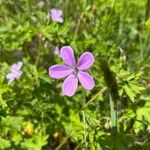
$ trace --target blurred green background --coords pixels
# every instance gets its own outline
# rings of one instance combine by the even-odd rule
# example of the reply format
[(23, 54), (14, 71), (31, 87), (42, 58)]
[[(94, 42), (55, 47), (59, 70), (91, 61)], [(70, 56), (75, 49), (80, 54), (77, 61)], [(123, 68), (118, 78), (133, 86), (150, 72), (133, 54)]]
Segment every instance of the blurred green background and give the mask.
[[(0, 150), (150, 150), (150, 52), (150, 21), (149, 17), (150, 7), (150, 0), (53, 0), (0, 0)], [(92, 52), (96, 60), (90, 71), (94, 78), (96, 85), (92, 91), (84, 91), (80, 85), (75, 95), (71, 97), (64, 96), (61, 91), (61, 88), (63, 80), (57, 80), (51, 79), (48, 75), (48, 68), (54, 64), (62, 63), (61, 59), (52, 53), (56, 46), (60, 48), (65, 45), (70, 45), (74, 50), (77, 58), (85, 51)], [(10, 85), (7, 82), (6, 76), (10, 71), (10, 66), (19, 61), (23, 61), (22, 76)], [(49, 13), (52, 8), (57, 8), (62, 9), (64, 22), (62, 23), (54, 22), (50, 17)]]

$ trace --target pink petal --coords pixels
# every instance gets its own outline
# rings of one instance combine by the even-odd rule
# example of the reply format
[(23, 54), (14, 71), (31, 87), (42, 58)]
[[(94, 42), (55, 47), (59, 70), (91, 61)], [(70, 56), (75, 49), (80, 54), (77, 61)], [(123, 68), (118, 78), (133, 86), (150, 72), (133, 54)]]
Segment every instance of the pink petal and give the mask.
[(63, 65), (54, 65), (50, 67), (49, 68), (49, 76), (53, 78), (58, 79), (63, 78), (69, 75), (70, 73), (71, 75), (72, 70), (69, 66)]
[(17, 71), (16, 69), (13, 73), (15, 77), (15, 78), (19, 78), (22, 74), (22, 71)]
[(20, 61), (20, 62), (17, 63), (17, 69), (20, 70), (23, 64), (24, 63)]
[(12, 84), (11, 83), (15, 78), (14, 74), (12, 73), (10, 73), (6, 75), (6, 77), (8, 80), (8, 84)]
[(6, 75), (6, 77), (8, 80), (13, 79), (15, 78), (13, 73), (10, 73)]
[(60, 51), (60, 55), (63, 60), (65, 63), (66, 64), (70, 66), (76, 66), (76, 61), (75, 60), (74, 53), (73, 49), (69, 46), (63, 46)]
[(8, 85), (9, 85), (15, 80), (13, 79), (9, 79), (8, 81)]
[(52, 8), (50, 11), (51, 15), (60, 16), (64, 13), (63, 12), (61, 9)]
[(82, 54), (79, 59), (77, 64), (77, 68), (80, 70), (85, 70), (90, 68), (93, 64), (95, 60), (95, 59), (92, 53), (88, 52), (86, 52)]
[(14, 70), (14, 71), (6, 75), (6, 77), (8, 80), (12, 79), (15, 80), (13, 79), (18, 78), (22, 75), (22, 71), (20, 71)]
[(53, 51), (53, 54), (57, 56), (61, 55), (60, 54), (60, 52), (59, 47), (56, 46)]
[(79, 71), (78, 76), (79, 80), (81, 84), (85, 89), (90, 90), (94, 87), (95, 83), (93, 77), (88, 73), (83, 71)]
[(17, 63), (12, 65), (11, 68), (12, 73), (14, 70), (20, 70), (23, 64), (23, 62), (19, 62)]
[(62, 91), (65, 95), (69, 96), (73, 96), (75, 93), (77, 89), (78, 83), (78, 78), (74, 75), (69, 75), (65, 80), (62, 86)]
[(63, 13), (64, 12), (60, 9), (56, 9), (58, 17), (59, 15), (60, 17)]
[(53, 21), (54, 21), (62, 23), (63, 21), (62, 15), (63, 13), (61, 9), (56, 9), (54, 8), (50, 10), (51, 17)]

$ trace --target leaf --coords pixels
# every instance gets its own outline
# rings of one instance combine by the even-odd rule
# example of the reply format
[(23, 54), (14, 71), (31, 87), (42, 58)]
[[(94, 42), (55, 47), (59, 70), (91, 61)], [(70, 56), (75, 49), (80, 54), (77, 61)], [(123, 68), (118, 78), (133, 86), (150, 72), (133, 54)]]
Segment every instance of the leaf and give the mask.
[(36, 135), (29, 139), (24, 140), (21, 144), (21, 146), (23, 149), (30, 150), (41, 150), (43, 146), (47, 144), (47, 141), (48, 135), (42, 135), (42, 134), (40, 131), (39, 134)]
[(141, 93), (141, 90), (142, 92), (145, 88), (140, 85), (139, 84), (130, 82), (129, 85), (129, 87), (135, 92), (133, 93), (139, 94), (137, 93)]
[(63, 122), (64, 127), (66, 131), (74, 140), (79, 141), (77, 140), (82, 139), (83, 133), (82, 135), (83, 131), (83, 124), (80, 120), (79, 114), (74, 112), (73, 110), (70, 110), (69, 122)]
[(23, 121), (23, 117), (9, 116), (5, 117), (2, 117), (1, 125), (2, 124), (4, 126), (6, 127), (4, 128), (9, 127), (9, 130), (14, 131), (20, 131), (22, 126)]
[(2, 108), (7, 107), (7, 103), (4, 101), (2, 96), (3, 94), (8, 92), (9, 91), (10, 91), (9, 87), (3, 83), (3, 79), (0, 79), (0, 105)]
[(136, 95), (135, 95), (128, 85), (124, 85), (123, 87), (126, 93), (132, 102), (134, 102), (135, 98)]
[(5, 149), (10, 147), (11, 145), (10, 141), (3, 139), (0, 137), (0, 148), (1, 150), (5, 150)]
[(137, 118), (136, 116), (136, 121), (134, 125), (135, 132), (138, 133), (143, 127), (143, 123), (146, 124), (150, 124), (150, 116), (149, 118), (150, 114), (150, 102), (148, 102), (150, 101), (146, 102), (145, 106), (141, 108), (137, 109), (136, 114)]

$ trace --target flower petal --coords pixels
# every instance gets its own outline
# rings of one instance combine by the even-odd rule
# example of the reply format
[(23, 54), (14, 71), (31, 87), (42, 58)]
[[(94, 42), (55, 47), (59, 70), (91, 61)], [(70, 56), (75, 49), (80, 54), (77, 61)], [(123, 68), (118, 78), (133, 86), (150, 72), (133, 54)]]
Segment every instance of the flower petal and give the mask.
[(59, 15), (60, 17), (63, 13), (64, 12), (60, 9), (56, 9), (58, 17)]
[(10, 73), (6, 75), (6, 77), (8, 80), (16, 78), (15, 77), (13, 73)]
[(81, 84), (85, 89), (90, 90), (94, 87), (95, 83), (93, 77), (88, 73), (83, 71), (79, 71), (78, 76), (79, 80)]
[(62, 23), (63, 22), (63, 18), (62, 17), (63, 11), (60, 9), (56, 9), (54, 8), (50, 10), (50, 13), (52, 20), (58, 22)]
[(13, 71), (15, 78), (19, 78), (22, 74), (22, 71), (15, 71), (14, 73)]
[(23, 64), (24, 63), (20, 61), (20, 62), (17, 63), (17, 69), (20, 70)]
[(82, 54), (79, 59), (77, 64), (77, 68), (80, 70), (85, 70), (91, 67), (93, 64), (95, 60), (95, 59), (92, 53), (88, 52), (86, 52)]
[(60, 16), (64, 13), (63, 12), (61, 9), (52, 8), (50, 11), (51, 15)]
[(23, 64), (23, 62), (19, 61), (17, 64), (17, 69), (20, 70)]
[(74, 75), (69, 75), (65, 80), (62, 86), (62, 91), (65, 95), (70, 96), (74, 95), (77, 89), (78, 83), (78, 78)]
[(14, 81), (15, 78), (19, 78), (22, 74), (22, 71), (14, 70), (14, 71), (6, 75), (6, 77), (9, 81), (9, 79), (13, 79)]
[(11, 83), (15, 78), (14, 74), (12, 73), (10, 73), (6, 75), (6, 77), (8, 80), (8, 84), (12, 84)]
[(13, 79), (9, 79), (8, 81), (8, 85), (9, 85), (15, 80)]
[(49, 68), (49, 76), (53, 78), (58, 79), (63, 78), (69, 75), (72, 71), (72, 70), (69, 66), (63, 65), (54, 65), (50, 67)]
[(60, 51), (60, 55), (63, 60), (65, 63), (66, 64), (70, 66), (76, 66), (76, 61), (75, 60), (74, 53), (73, 49), (69, 46), (63, 46)]
[(12, 73), (14, 70), (20, 70), (23, 64), (24, 63), (20, 61), (20, 62), (17, 63), (12, 65), (11, 68)]
[(61, 55), (60, 54), (60, 51), (58, 46), (56, 46), (53, 51), (53, 54), (57, 56)]

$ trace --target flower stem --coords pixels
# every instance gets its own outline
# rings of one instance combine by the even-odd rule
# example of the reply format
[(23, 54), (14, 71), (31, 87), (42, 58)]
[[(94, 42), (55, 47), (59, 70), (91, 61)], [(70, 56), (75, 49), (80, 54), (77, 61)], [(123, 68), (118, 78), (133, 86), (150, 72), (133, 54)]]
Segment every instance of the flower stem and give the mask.
[(83, 105), (83, 110), (85, 108), (90, 104), (100, 95), (108, 89), (105, 85), (101, 90), (92, 97), (88, 102)]
[(88, 144), (86, 140), (86, 127), (87, 129), (86, 122), (86, 118), (83, 110), (82, 113), (84, 125), (84, 130), (83, 132), (84, 140), (85, 147), (87, 150)]
[[(84, 125), (83, 130), (83, 137), (85, 149), (87, 149), (88, 146), (86, 134), (87, 125), (86, 122), (86, 118), (84, 110), (82, 112), (82, 116)], [(83, 102), (82, 107), (86, 104), (86, 93), (85, 89), (82, 89)]]

